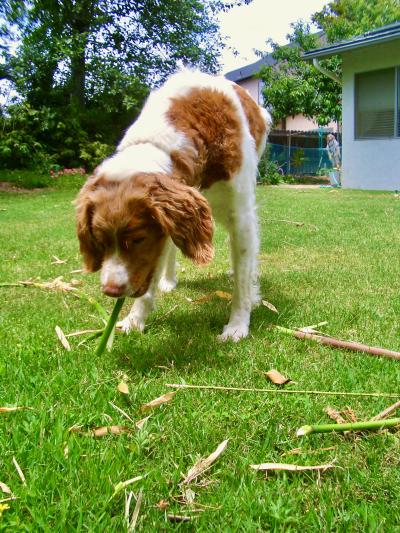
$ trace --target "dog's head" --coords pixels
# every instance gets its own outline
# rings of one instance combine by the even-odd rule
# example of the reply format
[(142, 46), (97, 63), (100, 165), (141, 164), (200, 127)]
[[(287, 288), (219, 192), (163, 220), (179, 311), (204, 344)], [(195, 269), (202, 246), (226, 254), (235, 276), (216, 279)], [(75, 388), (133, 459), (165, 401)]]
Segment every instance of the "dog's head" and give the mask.
[(76, 200), (77, 214), (77, 233), (87, 270), (93, 272), (101, 269), (101, 279), (102, 289), (105, 294), (116, 297), (125, 296), (142, 296), (148, 288), (165, 244), (167, 237), (171, 237), (176, 246), (189, 258), (198, 264), (206, 264), (213, 258), (212, 238), (213, 226), (210, 207), (202, 195), (195, 189), (185, 185), (165, 174), (141, 173), (124, 180), (110, 180), (100, 174), (90, 178), (81, 190)]

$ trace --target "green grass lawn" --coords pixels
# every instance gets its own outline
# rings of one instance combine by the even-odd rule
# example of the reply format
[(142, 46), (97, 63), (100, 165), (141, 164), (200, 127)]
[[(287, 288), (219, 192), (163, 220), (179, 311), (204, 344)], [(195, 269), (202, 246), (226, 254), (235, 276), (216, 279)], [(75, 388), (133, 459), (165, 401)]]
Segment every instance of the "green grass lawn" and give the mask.
[[(179, 391), (171, 402), (155, 409), (142, 429), (127, 435), (109, 435), (98, 439), (68, 431), (73, 426), (133, 425), (109, 403), (119, 406), (135, 421), (143, 417), (139, 406), (169, 391), (166, 382), (272, 388), (262, 373), (274, 367), (296, 382), (295, 389), (396, 393), (399, 389), (400, 361), (336, 350), (287, 337), (273, 328), (276, 323), (286, 327), (305, 326), (327, 320), (329, 334), (399, 351), (400, 201), (393, 193), (272, 188), (258, 188), (261, 235), (260, 271), (263, 297), (278, 307), (278, 316), (263, 306), (253, 312), (250, 337), (237, 344), (220, 344), (215, 340), (229, 316), (229, 302), (218, 298), (196, 304), (189, 302), (216, 290), (232, 292), (226, 232), (216, 231), (216, 260), (208, 268), (198, 269), (180, 257), (178, 289), (160, 299), (158, 309), (151, 317), (144, 335), (117, 336), (112, 353), (94, 357), (96, 341), (78, 347), (79, 338), (71, 338), (72, 352), (64, 350), (54, 332), (57, 324), (65, 333), (102, 326), (98, 314), (86, 303), (70, 296), (28, 288), (0, 288), (0, 406), (27, 406), (33, 409), (0, 414), (0, 481), (7, 484), (16, 496), (0, 519), (0, 531), (125, 531), (123, 491), (111, 499), (116, 483), (138, 476), (144, 477), (126, 489), (144, 495), (136, 527), (144, 531), (178, 530), (191, 531), (399, 531), (400, 519), (399, 432), (385, 432), (343, 436), (324, 434), (298, 439), (295, 430), (304, 424), (330, 421), (322, 410), (328, 405), (340, 410), (350, 406), (360, 420), (370, 418), (392, 403), (392, 399), (190, 391)], [(49, 280), (61, 275), (68, 281), (75, 277), (83, 281), (82, 290), (98, 299), (110, 312), (114, 302), (100, 295), (97, 275), (70, 274), (81, 266), (74, 229), (73, 187), (22, 194), (0, 192), (0, 282), (11, 282), (33, 278)], [(182, 478), (199, 458), (210, 455), (224, 439), (230, 439), (226, 450), (210, 470), (189, 486), (195, 492), (194, 511), (182, 502)], [(267, 478), (249, 468), (253, 463), (282, 462), (311, 465), (336, 461), (337, 468), (325, 472), (271, 473)], [(193, 517), (189, 523), (171, 523), (168, 513)], [(129, 396), (120, 393), (116, 387), (123, 378), (129, 386)], [(27, 480), (24, 486), (12, 462), (15, 457)], [(69, 262), (52, 266), (53, 255)], [(169, 502), (166, 511), (155, 507), (162, 500)], [(277, 219), (304, 222), (302, 226), (283, 223)], [(298, 447), (298, 454), (288, 453)]]

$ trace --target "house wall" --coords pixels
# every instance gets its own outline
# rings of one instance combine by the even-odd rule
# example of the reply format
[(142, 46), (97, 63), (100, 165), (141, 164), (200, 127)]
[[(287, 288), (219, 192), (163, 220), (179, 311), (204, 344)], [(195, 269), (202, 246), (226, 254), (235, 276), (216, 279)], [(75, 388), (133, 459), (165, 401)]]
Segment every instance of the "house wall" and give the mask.
[[(281, 129), (293, 131), (312, 131), (318, 129), (318, 125), (315, 121), (308, 118), (301, 114), (289, 117), (275, 125), (276, 129)], [(235, 82), (249, 92), (252, 98), (260, 105), (262, 105), (262, 97), (261, 93), (262, 85), (262, 80), (255, 78), (249, 78)], [(327, 127), (331, 128), (334, 132), (338, 131), (337, 123), (331, 121)]]
[(261, 104), (260, 99), (260, 86), (261, 82), (259, 79), (255, 78), (250, 78), (236, 82), (239, 85), (249, 92), (249, 93), (254, 100), (259, 104)]
[[(319, 127), (316, 121), (308, 118), (301, 114), (297, 114), (297, 115), (285, 118), (285, 121), (281, 121), (276, 125), (277, 129), (285, 129), (289, 131), (313, 131), (318, 130)], [(326, 126), (323, 127), (329, 128), (334, 132), (338, 132), (338, 126), (336, 122), (331, 122)]]
[(370, 71), (395, 66), (400, 66), (400, 41), (393, 42), (364, 48), (343, 54), (343, 116), (342, 151), (342, 183), (344, 187), (350, 188), (384, 190), (400, 190), (400, 138), (376, 139), (355, 139), (355, 73)]

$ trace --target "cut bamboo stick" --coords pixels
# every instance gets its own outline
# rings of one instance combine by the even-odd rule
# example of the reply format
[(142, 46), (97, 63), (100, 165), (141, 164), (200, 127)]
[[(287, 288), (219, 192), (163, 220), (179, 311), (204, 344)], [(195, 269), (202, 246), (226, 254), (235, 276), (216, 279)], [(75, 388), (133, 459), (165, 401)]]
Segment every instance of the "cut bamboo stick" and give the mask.
[(400, 400), (399, 400), (372, 418), (371, 420), (381, 420), (385, 418), (390, 414), (400, 408)]
[(357, 422), (353, 423), (337, 424), (309, 425), (303, 426), (297, 430), (297, 436), (304, 436), (313, 433), (339, 432), (352, 431), (379, 430), (400, 425), (400, 418), (395, 418), (393, 419)]
[(120, 311), (126, 298), (122, 297), (123, 298), (118, 298), (115, 304), (114, 308), (106, 326), (102, 334), (97, 348), (95, 354), (97, 356), (101, 355), (104, 351), (107, 345), (109, 339), (114, 330), (117, 319)]
[(367, 353), (374, 356), (381, 356), (390, 358), (400, 360), (400, 352), (397, 352), (377, 347), (371, 347), (367, 345), (350, 341), (345, 341), (331, 337), (321, 335), (317, 335), (287, 328), (279, 326), (275, 326), (279, 331), (293, 336), (299, 339), (306, 339), (325, 345), (360, 352)]

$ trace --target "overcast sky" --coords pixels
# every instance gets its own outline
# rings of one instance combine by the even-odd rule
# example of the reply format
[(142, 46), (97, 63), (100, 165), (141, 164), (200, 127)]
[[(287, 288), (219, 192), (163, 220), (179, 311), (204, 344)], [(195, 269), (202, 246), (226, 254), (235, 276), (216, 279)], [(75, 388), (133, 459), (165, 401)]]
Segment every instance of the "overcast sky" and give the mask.
[(227, 72), (256, 61), (258, 57), (254, 54), (253, 49), (266, 50), (266, 39), (271, 38), (280, 44), (287, 43), (286, 35), (291, 31), (290, 24), (300, 19), (310, 22), (310, 18), (313, 13), (320, 10), (329, 0), (254, 0), (248, 5), (234, 8), (228, 12), (220, 16), (221, 28), (221, 33), (229, 36), (231, 45), (238, 50), (239, 54), (236, 58), (231, 52), (227, 51), (222, 55), (223, 73)]

